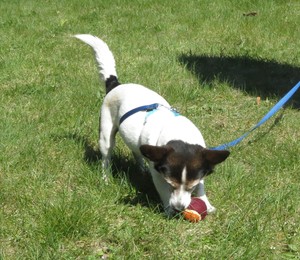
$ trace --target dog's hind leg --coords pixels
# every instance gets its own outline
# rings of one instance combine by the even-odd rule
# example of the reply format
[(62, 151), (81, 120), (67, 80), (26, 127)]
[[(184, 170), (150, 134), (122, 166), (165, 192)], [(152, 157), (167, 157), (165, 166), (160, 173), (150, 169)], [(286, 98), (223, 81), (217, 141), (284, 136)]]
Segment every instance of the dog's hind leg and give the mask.
[(115, 136), (118, 130), (117, 126), (113, 124), (112, 120), (108, 120), (108, 115), (105, 115), (102, 110), (101, 117), (100, 135), (99, 144), (102, 157), (103, 177), (103, 179), (107, 180), (107, 175), (106, 175), (109, 170), (111, 157), (112, 152), (115, 145)]

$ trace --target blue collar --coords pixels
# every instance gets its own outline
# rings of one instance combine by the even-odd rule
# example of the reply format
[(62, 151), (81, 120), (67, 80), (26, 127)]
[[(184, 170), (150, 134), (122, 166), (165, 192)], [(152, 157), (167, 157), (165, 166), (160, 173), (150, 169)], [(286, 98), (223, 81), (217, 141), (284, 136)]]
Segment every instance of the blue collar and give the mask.
[[(138, 112), (144, 111), (147, 112), (151, 112), (155, 110), (160, 106), (164, 106), (158, 103), (154, 103), (154, 104), (147, 105), (138, 107), (131, 110), (127, 112), (120, 118), (119, 124), (120, 126), (122, 122), (132, 115)], [(175, 114), (173, 115), (177, 116), (180, 114), (173, 108), (168, 108)]]

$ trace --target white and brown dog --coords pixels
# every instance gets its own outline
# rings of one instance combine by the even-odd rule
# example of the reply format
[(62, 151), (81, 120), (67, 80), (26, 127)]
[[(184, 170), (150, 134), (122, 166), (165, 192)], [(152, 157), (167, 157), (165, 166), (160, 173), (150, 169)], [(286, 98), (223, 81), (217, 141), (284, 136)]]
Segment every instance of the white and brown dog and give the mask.
[(130, 148), (137, 161), (143, 166), (144, 158), (148, 160), (153, 181), (163, 203), (166, 214), (172, 216), (175, 212), (183, 210), (188, 207), (191, 201), (191, 194), (205, 201), (209, 214), (216, 209), (209, 203), (204, 190), (204, 182), (203, 178), (211, 173), (215, 165), (224, 161), (229, 155), (229, 151), (224, 150), (220, 151), (206, 149), (204, 140), (201, 133), (190, 120), (174, 111), (166, 100), (155, 92), (141, 85), (135, 84), (119, 84), (117, 76), (114, 58), (106, 43), (94, 36), (85, 34), (74, 36), (93, 48), (99, 68), (101, 77), (106, 86), (106, 94), (101, 108), (100, 137), (99, 144), (103, 162), (103, 168), (108, 169), (112, 151), (115, 144), (115, 136), (118, 131), (126, 144)]

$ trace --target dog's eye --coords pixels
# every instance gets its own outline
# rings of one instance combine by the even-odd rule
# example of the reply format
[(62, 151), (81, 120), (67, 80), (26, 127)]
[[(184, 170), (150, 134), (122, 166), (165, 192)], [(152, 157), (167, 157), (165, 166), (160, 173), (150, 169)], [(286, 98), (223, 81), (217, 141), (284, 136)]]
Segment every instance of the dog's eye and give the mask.
[(170, 192), (172, 192), (176, 189), (171, 183), (167, 183), (169, 184), (169, 188)]
[(168, 167), (164, 166), (159, 166), (156, 168), (158, 172), (165, 174), (168, 172)]

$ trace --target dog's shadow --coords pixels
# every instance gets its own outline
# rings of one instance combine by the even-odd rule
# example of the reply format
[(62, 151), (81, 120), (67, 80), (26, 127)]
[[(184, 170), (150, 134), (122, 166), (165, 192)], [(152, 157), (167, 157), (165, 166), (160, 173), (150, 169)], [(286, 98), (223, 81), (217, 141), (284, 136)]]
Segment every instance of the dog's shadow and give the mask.
[[(250, 95), (259, 96), (263, 99), (273, 97), (280, 98), (292, 88), (300, 79), (300, 68), (298, 67), (287, 64), (281, 64), (275, 61), (256, 59), (244, 56), (237, 56), (233, 57), (227, 56), (219, 56), (198, 55), (190, 53), (182, 54), (178, 57), (179, 62), (195, 75), (201, 84), (205, 83), (211, 85), (216, 79), (220, 81), (226, 82), (236, 88), (241, 89)], [(289, 103), (293, 108), (300, 109), (300, 94), (299, 91), (293, 97)]]
[[(148, 207), (156, 208), (158, 211), (162, 211), (160, 204), (159, 196), (157, 192), (153, 183), (152, 178), (149, 172), (143, 171), (138, 166), (133, 159), (128, 159), (120, 153), (114, 153), (112, 156), (111, 173), (112, 171), (113, 178), (125, 178), (130, 184), (136, 192), (134, 197), (130, 196), (126, 196), (120, 200), (121, 202), (126, 204), (135, 205), (139, 204), (143, 206)], [(77, 142), (82, 144), (84, 148), (83, 160), (89, 165), (94, 168), (98, 169), (100, 167), (93, 167), (101, 164), (101, 155), (100, 150), (87, 138), (76, 134), (72, 134), (68, 136)]]

